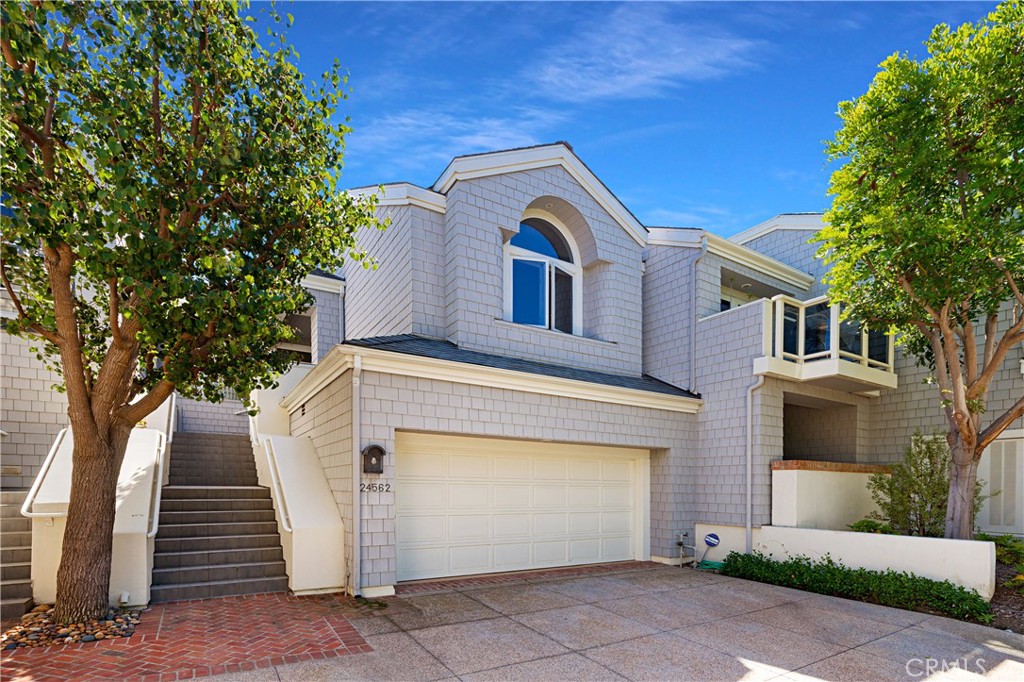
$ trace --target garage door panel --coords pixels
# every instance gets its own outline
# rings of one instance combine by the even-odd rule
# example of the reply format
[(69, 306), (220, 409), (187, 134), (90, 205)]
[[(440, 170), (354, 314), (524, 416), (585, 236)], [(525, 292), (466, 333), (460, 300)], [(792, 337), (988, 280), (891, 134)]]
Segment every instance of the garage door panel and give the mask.
[(402, 475), (407, 478), (420, 477), (432, 477), (442, 479), (446, 478), (448, 474), (447, 469), (447, 458), (444, 454), (422, 453), (418, 453), (413, 457), (408, 457), (403, 460), (403, 470)]
[(538, 508), (565, 508), (567, 505), (567, 491), (565, 485), (551, 486), (537, 485), (532, 489), (533, 495), (533, 507)]
[(495, 538), (529, 537), (530, 533), (530, 528), (531, 514), (502, 514), (493, 516), (493, 530)]
[(564, 564), (568, 562), (568, 549), (566, 540), (558, 540), (560, 541), (542, 542), (535, 542), (533, 546), (533, 556), (534, 564), (542, 566)]
[(479, 483), (481, 484), (449, 484), (448, 492), (449, 509), (486, 509), (490, 507), (490, 496), (491, 488), (489, 484)]
[(535, 480), (565, 480), (567, 476), (567, 462), (563, 459), (558, 460), (546, 459), (536, 459), (533, 464), (534, 474), (533, 476)]
[(408, 510), (412, 512), (418, 512), (422, 510), (445, 510), (445, 484), (443, 483), (409, 481), (404, 483), (398, 504), (400, 511)]
[(492, 534), (490, 515), (466, 515), (449, 517), (449, 541), (458, 542), (469, 540), (489, 539)]
[(450, 456), (450, 471), (455, 474), (458, 478), (474, 478), (489, 479), (492, 477), (491, 466), (491, 461), (488, 457), (476, 455), (458, 455), (454, 454)]
[(601, 560), (601, 540), (596, 538), (589, 538), (591, 539), (569, 541), (569, 560), (573, 563), (577, 563), (596, 562)]
[(527, 485), (505, 485), (497, 484), (493, 486), (494, 504), (495, 508), (503, 508), (520, 510), (531, 507), (531, 488)]
[(531, 443), (411, 434), (399, 436), (397, 451), (397, 579), (402, 580), (634, 559), (639, 479), (636, 462), (642, 451), (630, 451), (618, 461), (614, 449), (541, 443)]
[(453, 546), (449, 548), (450, 568), (453, 573), (471, 573), (486, 570), (492, 565), (491, 547), (489, 543), (463, 546)]
[(588, 480), (593, 481), (597, 481), (601, 480), (601, 462), (597, 460), (571, 460), (569, 467), (569, 478), (574, 481)]
[(494, 479), (517, 479), (528, 480), (532, 477), (531, 463), (531, 459), (520, 457), (495, 457), (493, 461)]

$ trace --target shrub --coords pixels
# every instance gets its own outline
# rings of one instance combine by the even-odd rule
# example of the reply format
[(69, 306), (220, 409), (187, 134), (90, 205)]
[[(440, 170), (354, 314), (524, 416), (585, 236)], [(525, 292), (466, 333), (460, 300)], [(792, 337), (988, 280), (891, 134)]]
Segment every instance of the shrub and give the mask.
[(804, 557), (794, 557), (779, 562), (760, 553), (746, 554), (732, 552), (727, 557), (721, 570), (721, 574), (824, 594), (860, 600), (904, 609), (937, 611), (963, 620), (970, 619), (986, 623), (993, 620), (989, 604), (975, 592), (947, 581), (938, 581), (895, 570), (878, 571), (850, 568), (827, 557), (819, 561)]
[(993, 542), (995, 545), (997, 562), (1012, 566), (1017, 566), (1024, 565), (1024, 540), (1008, 535), (992, 535), (980, 533), (975, 536), (975, 540)]
[(882, 522), (869, 518), (864, 518), (847, 527), (855, 532), (881, 534), (894, 534), (893, 528), (887, 523)]
[[(870, 518), (888, 524), (896, 534), (935, 537), (943, 537), (945, 529), (945, 520), (950, 484), (951, 457), (944, 437), (938, 434), (926, 438), (919, 430), (913, 436), (902, 463), (893, 465), (889, 474), (874, 474), (869, 478), (868, 487), (879, 510), (871, 513)], [(983, 482), (976, 481), (974, 510), (975, 516), (985, 498), (982, 494)]]

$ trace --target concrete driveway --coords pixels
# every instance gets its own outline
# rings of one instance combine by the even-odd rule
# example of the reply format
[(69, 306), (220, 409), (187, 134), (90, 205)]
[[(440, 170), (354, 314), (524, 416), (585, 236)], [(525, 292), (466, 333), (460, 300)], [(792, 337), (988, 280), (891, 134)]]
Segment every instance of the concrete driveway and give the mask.
[(375, 652), (218, 677), (225, 682), (315, 680), (555, 680), (559, 682), (614, 680), (781, 680), (889, 681), (898, 680), (1024, 680), (1024, 640), (1022, 636), (939, 617), (876, 606), (678, 568), (637, 568), (627, 571), (569, 578), (525, 578), (516, 584), (495, 586), (468, 585), (384, 600), (388, 606), (351, 619)]

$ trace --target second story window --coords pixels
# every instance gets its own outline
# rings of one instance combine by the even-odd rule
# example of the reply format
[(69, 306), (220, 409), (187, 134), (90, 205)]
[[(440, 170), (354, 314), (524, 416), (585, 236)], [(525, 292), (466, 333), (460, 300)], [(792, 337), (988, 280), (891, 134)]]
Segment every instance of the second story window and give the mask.
[(580, 334), (582, 325), (581, 303), (582, 279), (579, 261), (568, 234), (543, 219), (530, 217), (521, 222), (519, 232), (505, 245), (505, 318), (513, 322), (555, 330), (571, 334)]

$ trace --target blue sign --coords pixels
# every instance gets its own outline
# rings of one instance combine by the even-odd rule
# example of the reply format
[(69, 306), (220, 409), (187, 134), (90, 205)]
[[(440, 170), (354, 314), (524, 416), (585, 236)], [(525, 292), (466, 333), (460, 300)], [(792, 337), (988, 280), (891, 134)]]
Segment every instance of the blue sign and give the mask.
[(714, 547), (720, 545), (720, 537), (713, 533), (711, 533), (705, 536), (704, 541), (705, 545), (709, 547)]

